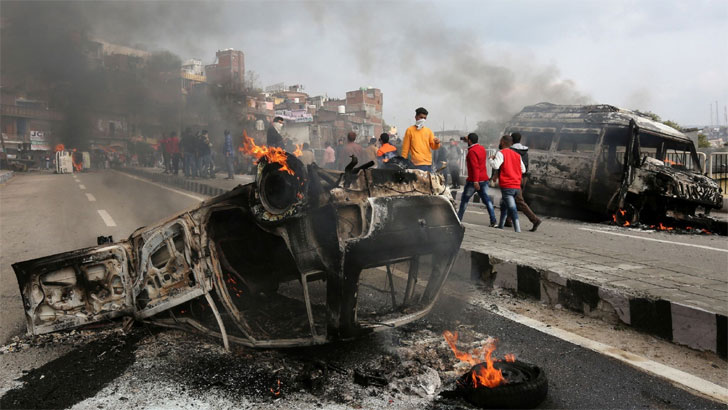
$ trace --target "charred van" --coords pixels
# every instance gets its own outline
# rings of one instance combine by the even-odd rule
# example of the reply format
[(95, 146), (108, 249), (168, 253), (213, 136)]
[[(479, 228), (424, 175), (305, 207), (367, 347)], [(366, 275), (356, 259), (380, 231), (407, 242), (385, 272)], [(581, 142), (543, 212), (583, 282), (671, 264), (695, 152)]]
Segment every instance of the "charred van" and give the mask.
[(558, 105), (546, 103), (526, 107), (507, 124), (505, 133), (519, 132), (523, 136), (522, 143), (529, 146), (529, 176), (523, 192), (527, 200), (543, 211), (555, 213), (566, 210), (579, 209), (602, 215), (616, 216), (621, 224), (633, 224), (639, 221), (652, 222), (666, 217), (686, 221), (694, 220), (699, 212), (707, 214), (713, 209), (721, 209), (723, 201), (720, 188), (713, 180), (701, 174), (701, 164), (692, 141), (679, 131), (638, 113), (607, 105)]

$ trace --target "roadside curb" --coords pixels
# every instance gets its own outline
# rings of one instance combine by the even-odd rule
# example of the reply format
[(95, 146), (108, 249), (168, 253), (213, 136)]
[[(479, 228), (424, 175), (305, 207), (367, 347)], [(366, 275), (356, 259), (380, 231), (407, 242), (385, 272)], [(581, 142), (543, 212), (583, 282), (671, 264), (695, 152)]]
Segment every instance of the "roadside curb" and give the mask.
[(217, 196), (229, 191), (229, 190), (206, 184), (202, 182), (187, 179), (176, 175), (148, 172), (141, 169), (129, 167), (120, 170), (132, 174), (149, 179), (156, 182), (180, 188), (192, 192), (209, 196)]
[(598, 284), (571, 278), (557, 272), (491, 256), (478, 251), (467, 249), (467, 244), (463, 244), (451, 271), (451, 276), (463, 280), (482, 280), (488, 287), (504, 289), (542, 302), (550, 306), (560, 305), (564, 308), (612, 323), (623, 323), (637, 330), (698, 350), (715, 352), (723, 359), (727, 359), (728, 347), (728, 320), (726, 316), (687, 305), (637, 294), (632, 290), (602, 287)]
[[(598, 284), (570, 277), (566, 274), (490, 255), (468, 248), (468, 244), (463, 244), (452, 268), (451, 277), (466, 281), (481, 280), (488, 286), (506, 290), (538, 300), (550, 306), (560, 306), (564, 308), (612, 323), (623, 323), (637, 330), (698, 350), (715, 352), (723, 359), (728, 358), (728, 318), (723, 315), (687, 305), (638, 294), (634, 290), (602, 287)], [(161, 183), (204, 195), (213, 196), (221, 195), (229, 190), (173, 175), (148, 172), (138, 168), (125, 168), (123, 171)]]
[(6, 182), (14, 176), (14, 172), (13, 171), (10, 171), (0, 174), (0, 184), (2, 184)]

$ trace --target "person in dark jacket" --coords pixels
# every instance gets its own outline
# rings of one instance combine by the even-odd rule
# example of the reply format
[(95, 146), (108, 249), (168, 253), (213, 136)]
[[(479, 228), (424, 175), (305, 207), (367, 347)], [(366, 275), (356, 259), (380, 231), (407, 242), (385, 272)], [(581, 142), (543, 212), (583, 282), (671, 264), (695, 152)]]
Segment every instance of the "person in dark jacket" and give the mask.
[(462, 150), (458, 144), (458, 141), (455, 139), (451, 139), (450, 144), (447, 148), (447, 154), (446, 158), (448, 171), (451, 177), (451, 184), (454, 189), (460, 189), (460, 162), (462, 154)]
[(211, 145), (208, 134), (207, 130), (203, 130), (199, 136), (198, 141), (198, 170), (199, 176), (204, 178), (213, 177), (212, 173), (211, 154)]
[(228, 175), (226, 179), (233, 180), (234, 168), (234, 154), (233, 147), (232, 138), (231, 134), (229, 130), (224, 130), (224, 141), (223, 152), (225, 159)]
[[(526, 172), (522, 177), (521, 188), (515, 198), (517, 210), (524, 213), (532, 224), (531, 232), (535, 232), (542, 222), (542, 221), (531, 209), (525, 200), (522, 193), (527, 181), (528, 163), (528, 147), (521, 144), (520, 142), (522, 137), (520, 133), (514, 132), (510, 135), (514, 143), (510, 148), (511, 149), (519, 154), (526, 168)], [(508, 219), (507, 224), (511, 223), (510, 218)]]
[(283, 138), (280, 133), (283, 127), (284, 120), (281, 116), (276, 116), (267, 131), (267, 140), (266, 145), (269, 147), (276, 147), (283, 148)]
[(197, 172), (197, 162), (196, 155), (197, 145), (196, 138), (190, 127), (187, 127), (183, 133), (181, 143), (183, 152), (184, 170), (185, 176), (189, 178), (195, 176)]
[(467, 135), (468, 150), (466, 161), (468, 174), (462, 195), (458, 215), (459, 219), (462, 221), (468, 203), (472, 196), (477, 192), (489, 214), (491, 227), (495, 226), (496, 222), (496, 218), (493, 204), (490, 198), (487, 194), (487, 183), (489, 179), (486, 166), (487, 153), (482, 145), (477, 143), (479, 138), (474, 132)]

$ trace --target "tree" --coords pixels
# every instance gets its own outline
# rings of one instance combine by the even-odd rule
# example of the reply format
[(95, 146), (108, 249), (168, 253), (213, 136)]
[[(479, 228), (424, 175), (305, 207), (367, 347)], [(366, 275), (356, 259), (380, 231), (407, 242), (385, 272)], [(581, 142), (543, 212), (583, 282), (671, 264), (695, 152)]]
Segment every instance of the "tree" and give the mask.
[(709, 148), (711, 145), (709, 141), (708, 140), (706, 135), (702, 133), (698, 133), (698, 148)]
[(248, 70), (245, 74), (245, 78), (244, 80), (246, 88), (251, 91), (256, 92), (261, 92), (260, 80), (259, 76), (256, 72), (252, 70)]
[(505, 123), (503, 122), (491, 120), (477, 122), (477, 126), (475, 132), (479, 137), (479, 143), (484, 146), (493, 145), (497, 144), (505, 127)]

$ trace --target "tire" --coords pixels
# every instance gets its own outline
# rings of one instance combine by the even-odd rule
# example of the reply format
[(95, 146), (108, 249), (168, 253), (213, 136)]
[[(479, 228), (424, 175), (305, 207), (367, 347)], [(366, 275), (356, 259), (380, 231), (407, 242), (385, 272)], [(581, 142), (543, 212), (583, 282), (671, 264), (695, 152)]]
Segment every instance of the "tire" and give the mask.
[(513, 362), (494, 362), (494, 367), (502, 371), (505, 378), (518, 379), (519, 380), (492, 388), (483, 387), (475, 389), (472, 385), (471, 374), (472, 370), (484, 364), (479, 364), (458, 379), (456, 389), (469, 403), (482, 408), (534, 408), (546, 398), (548, 391), (548, 383), (544, 371), (537, 367), (520, 361)]

